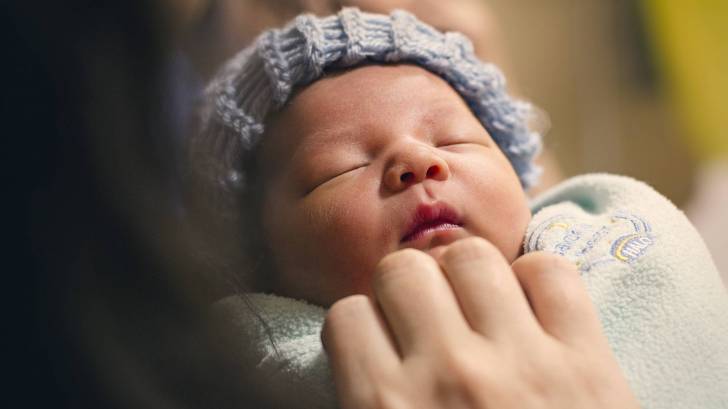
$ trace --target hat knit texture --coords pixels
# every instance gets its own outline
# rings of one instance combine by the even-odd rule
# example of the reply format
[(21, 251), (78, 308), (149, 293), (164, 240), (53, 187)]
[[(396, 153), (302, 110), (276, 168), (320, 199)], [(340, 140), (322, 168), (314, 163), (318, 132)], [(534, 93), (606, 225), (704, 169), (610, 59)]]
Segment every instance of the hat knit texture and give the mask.
[(417, 65), (439, 75), (459, 93), (510, 161), (525, 189), (536, 183), (541, 170), (532, 161), (541, 148), (541, 135), (529, 129), (527, 123), (533, 110), (530, 104), (512, 99), (506, 92), (504, 76), (496, 66), (478, 60), (468, 39), (457, 32), (442, 33), (418, 20), (411, 14), (397, 9), (388, 16), (363, 12), (355, 8), (344, 8), (337, 14), (322, 18), (307, 14), (300, 15), (283, 28), (264, 31), (252, 45), (238, 53), (220, 71), (205, 91), (205, 104), (201, 112), (201, 131), (211, 145), (223, 173), (218, 180), (229, 188), (239, 188), (245, 185), (245, 176), (242, 172), (242, 155), (254, 148), (263, 133), (266, 116), (282, 108), (296, 88), (306, 85), (320, 78), (326, 69), (355, 67), (367, 63), (383, 64), (406, 63)]

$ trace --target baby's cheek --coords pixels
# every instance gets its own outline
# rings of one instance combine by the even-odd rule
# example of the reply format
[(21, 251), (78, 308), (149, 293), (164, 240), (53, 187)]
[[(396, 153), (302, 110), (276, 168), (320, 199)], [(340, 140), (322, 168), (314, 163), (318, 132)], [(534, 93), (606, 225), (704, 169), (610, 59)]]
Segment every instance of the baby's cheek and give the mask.
[(489, 177), (483, 177), (478, 173), (469, 174), (470, 179), (460, 186), (459, 197), (466, 198), (467, 206), (465, 210), (468, 215), (471, 232), (488, 240), (496, 246), (509, 261), (513, 261), (520, 253), (525, 232), (531, 216), (526, 197), (517, 178), (499, 167), (490, 167), (485, 173)]
[(365, 198), (360, 195), (342, 195), (335, 200), (328, 201), (316, 211), (318, 215), (314, 224), (316, 240), (323, 244), (321, 256), (326, 259), (332, 261), (326, 265), (331, 274), (344, 275), (354, 288), (360, 290), (368, 286), (368, 279), (376, 264), (386, 251), (386, 242), (382, 236), (384, 227), (381, 218), (382, 209), (375, 206), (371, 198)]
[(501, 232), (496, 236), (498, 237), (496, 245), (510, 262), (514, 261), (520, 254), (528, 223), (531, 217), (530, 212), (526, 204), (512, 199), (510, 206), (503, 206), (500, 212), (500, 224), (497, 229)]

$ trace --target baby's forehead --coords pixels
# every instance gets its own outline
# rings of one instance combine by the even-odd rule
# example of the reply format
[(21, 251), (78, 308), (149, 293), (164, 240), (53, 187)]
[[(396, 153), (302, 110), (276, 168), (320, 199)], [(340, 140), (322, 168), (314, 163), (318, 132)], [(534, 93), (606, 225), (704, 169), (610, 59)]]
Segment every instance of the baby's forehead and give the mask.
[(317, 81), (297, 91), (282, 110), (274, 116), (271, 125), (287, 131), (306, 132), (306, 133), (326, 131), (330, 128), (350, 128), (373, 122), (395, 124), (404, 119), (416, 117), (418, 121), (431, 122), (448, 118), (458, 113), (473, 115), (466, 103), (450, 85), (438, 76), (420, 67), (409, 65), (370, 65), (349, 70), (341, 70), (330, 73)]

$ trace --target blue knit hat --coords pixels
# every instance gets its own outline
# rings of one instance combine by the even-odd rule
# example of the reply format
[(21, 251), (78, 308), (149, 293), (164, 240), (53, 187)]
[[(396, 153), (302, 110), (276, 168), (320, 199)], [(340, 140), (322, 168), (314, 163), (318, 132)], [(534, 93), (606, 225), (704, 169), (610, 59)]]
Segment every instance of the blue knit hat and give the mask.
[(291, 96), (293, 91), (320, 78), (326, 69), (355, 67), (367, 63), (408, 63), (420, 66), (438, 75), (446, 81), (461, 95), (512, 164), (525, 189), (536, 183), (541, 170), (532, 161), (541, 148), (541, 135), (528, 129), (527, 122), (533, 112), (529, 104), (512, 99), (506, 92), (503, 75), (494, 65), (481, 62), (475, 57), (471, 42), (461, 34), (452, 32), (442, 33), (416, 19), (413, 15), (403, 11), (394, 11), (389, 16), (362, 12), (355, 8), (344, 8), (338, 14), (322, 18), (311, 15), (300, 15), (283, 28), (266, 31), (250, 46), (232, 58), (216, 76), (206, 90), (206, 104), (201, 112), (201, 131), (216, 152), (212, 153), (221, 161), (214, 164), (222, 171), (217, 181), (225, 185), (226, 189), (239, 189), (245, 185), (242, 157), (256, 146), (264, 130), (264, 121), (268, 115), (279, 110)]

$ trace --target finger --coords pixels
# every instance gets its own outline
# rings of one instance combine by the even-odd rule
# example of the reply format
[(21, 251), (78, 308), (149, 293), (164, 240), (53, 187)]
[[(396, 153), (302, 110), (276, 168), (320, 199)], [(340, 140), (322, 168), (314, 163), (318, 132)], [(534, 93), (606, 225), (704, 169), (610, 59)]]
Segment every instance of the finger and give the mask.
[(342, 403), (361, 401), (369, 396), (373, 385), (380, 380), (391, 378), (400, 368), (400, 359), (384, 322), (372, 300), (368, 296), (354, 295), (340, 300), (333, 305), (327, 313), (322, 332), (322, 340), (330, 362), (339, 398)]
[(603, 338), (601, 334), (601, 325), (591, 300), (574, 264), (566, 258), (545, 252), (537, 252), (524, 255), (513, 263), (512, 268), (528, 298), (534, 313), (544, 331), (564, 342), (587, 342), (592, 343)]
[(433, 344), (441, 345), (457, 339), (470, 331), (450, 287), (439, 266), (431, 257), (417, 250), (407, 249), (385, 256), (377, 267), (373, 280), (373, 291), (396, 342), (403, 356), (416, 352)]
[(490, 338), (508, 337), (528, 335), (539, 329), (527, 300), (507, 261), (496, 247), (484, 239), (475, 237), (457, 241), (449, 246), (438, 259), (453, 289), (467, 321), (475, 331)]

